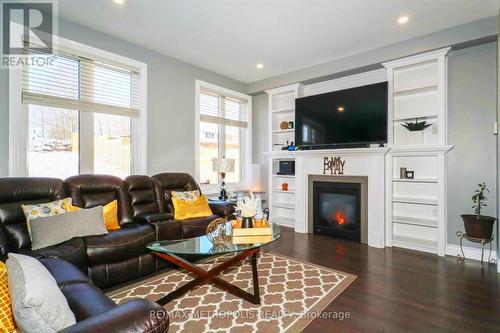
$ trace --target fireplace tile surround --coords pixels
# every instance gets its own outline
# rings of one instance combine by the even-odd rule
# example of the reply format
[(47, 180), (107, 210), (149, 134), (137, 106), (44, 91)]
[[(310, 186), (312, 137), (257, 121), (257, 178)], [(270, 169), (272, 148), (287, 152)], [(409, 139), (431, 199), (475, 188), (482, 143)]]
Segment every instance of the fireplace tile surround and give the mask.
[[(346, 239), (355, 240), (367, 244), (367, 189), (368, 181), (367, 177), (336, 176), (318, 175), (308, 175), (308, 217), (309, 229), (316, 233), (321, 233)], [(356, 198), (351, 199), (358, 201), (352, 203), (355, 211), (344, 211), (346, 220), (346, 223), (353, 222), (359, 224), (343, 231), (341, 227), (339, 231), (333, 224), (333, 230), (328, 230), (328, 221), (324, 221), (319, 215), (324, 215), (325, 212), (316, 211), (320, 203), (318, 201), (322, 192), (325, 194), (346, 194), (349, 198), (352, 192)], [(342, 207), (335, 207), (335, 210), (342, 209)], [(349, 221), (349, 219), (355, 219), (355, 221)], [(324, 229), (321, 232), (317, 229)], [(335, 219), (339, 218), (335, 215)]]

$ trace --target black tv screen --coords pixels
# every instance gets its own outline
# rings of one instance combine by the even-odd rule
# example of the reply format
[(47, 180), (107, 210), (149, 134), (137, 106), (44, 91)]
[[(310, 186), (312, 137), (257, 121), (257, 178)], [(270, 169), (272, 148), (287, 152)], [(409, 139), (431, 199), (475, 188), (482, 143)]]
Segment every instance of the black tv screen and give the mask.
[(300, 98), (296, 99), (295, 118), (296, 125), (295, 134), (295, 141), (297, 145), (315, 148), (325, 148), (340, 145), (344, 146), (353, 145), (363, 145), (373, 143), (387, 143), (387, 113), (388, 87), (387, 82), (375, 84), (338, 91)]

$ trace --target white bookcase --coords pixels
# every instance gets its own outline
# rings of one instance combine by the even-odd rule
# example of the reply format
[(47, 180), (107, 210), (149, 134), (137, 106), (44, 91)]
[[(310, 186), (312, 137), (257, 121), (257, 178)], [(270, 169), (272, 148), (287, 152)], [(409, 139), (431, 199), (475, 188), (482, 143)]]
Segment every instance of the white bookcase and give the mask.
[[(438, 254), (444, 257), (446, 244), (446, 154), (452, 147), (447, 144), (447, 134), (446, 129), (447, 117), (446, 98), (447, 70), (446, 59), (450, 48), (447, 48), (389, 62), (383, 64), (387, 70), (389, 100), (388, 101), (388, 143), (391, 149), (387, 156), (386, 217), (386, 245), (401, 247)], [(420, 121), (425, 120), (432, 125), (423, 131), (420, 142), (416, 143), (407, 129), (401, 125), (406, 121), (415, 121), (416, 117)], [(400, 170), (403, 166), (414, 173), (414, 179), (405, 179), (400, 177)]]
[[(302, 84), (294, 84), (266, 91), (269, 99), (269, 117), (268, 121), (269, 127), (269, 144), (268, 151), (280, 151), (283, 146), (295, 140), (295, 99), (302, 95)], [(270, 216), (271, 222), (294, 228), (296, 200), (295, 191), (295, 176), (287, 175), (278, 175), (279, 166), (279, 162), (285, 160), (294, 160), (294, 158), (282, 158), (269, 156), (269, 204), (271, 212)], [(294, 124), (293, 128), (281, 129), (281, 122), (290, 122), (291, 120)], [(285, 181), (288, 185), (288, 191), (282, 191), (281, 186)]]

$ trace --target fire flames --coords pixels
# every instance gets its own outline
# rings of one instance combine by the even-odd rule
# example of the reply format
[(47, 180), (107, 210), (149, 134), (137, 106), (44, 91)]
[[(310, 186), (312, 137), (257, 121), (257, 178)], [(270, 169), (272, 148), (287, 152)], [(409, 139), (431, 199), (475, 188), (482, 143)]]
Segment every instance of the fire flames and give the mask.
[(335, 219), (339, 225), (344, 225), (345, 223), (345, 218), (344, 214), (340, 211), (338, 211), (335, 215)]

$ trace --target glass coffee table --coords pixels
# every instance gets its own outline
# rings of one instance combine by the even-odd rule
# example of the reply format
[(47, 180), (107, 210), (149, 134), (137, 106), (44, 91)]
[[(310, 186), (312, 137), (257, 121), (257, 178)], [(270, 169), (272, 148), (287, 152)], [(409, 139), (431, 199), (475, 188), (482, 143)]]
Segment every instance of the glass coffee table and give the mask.
[[(234, 244), (230, 241), (223, 246), (213, 246), (212, 242), (206, 236), (202, 236), (185, 240), (171, 241), (161, 241), (149, 244), (147, 247), (156, 256), (190, 272), (198, 277), (174, 291), (168, 294), (156, 302), (162, 306), (183, 295), (194, 288), (200, 285), (211, 283), (235, 296), (242, 298), (254, 304), (260, 304), (260, 297), (257, 267), (257, 256), (261, 247), (271, 243), (278, 239), (281, 234), (278, 224), (271, 224), (272, 230), (272, 235), (266, 241), (258, 243), (240, 244)], [(250, 293), (218, 277), (218, 275), (237, 263), (242, 261), (251, 255), (251, 261), (253, 280), (253, 294)], [(199, 267), (194, 263), (180, 256), (186, 255), (193, 256), (211, 256), (235, 253), (235, 256), (230, 256), (220, 264), (207, 271)]]

